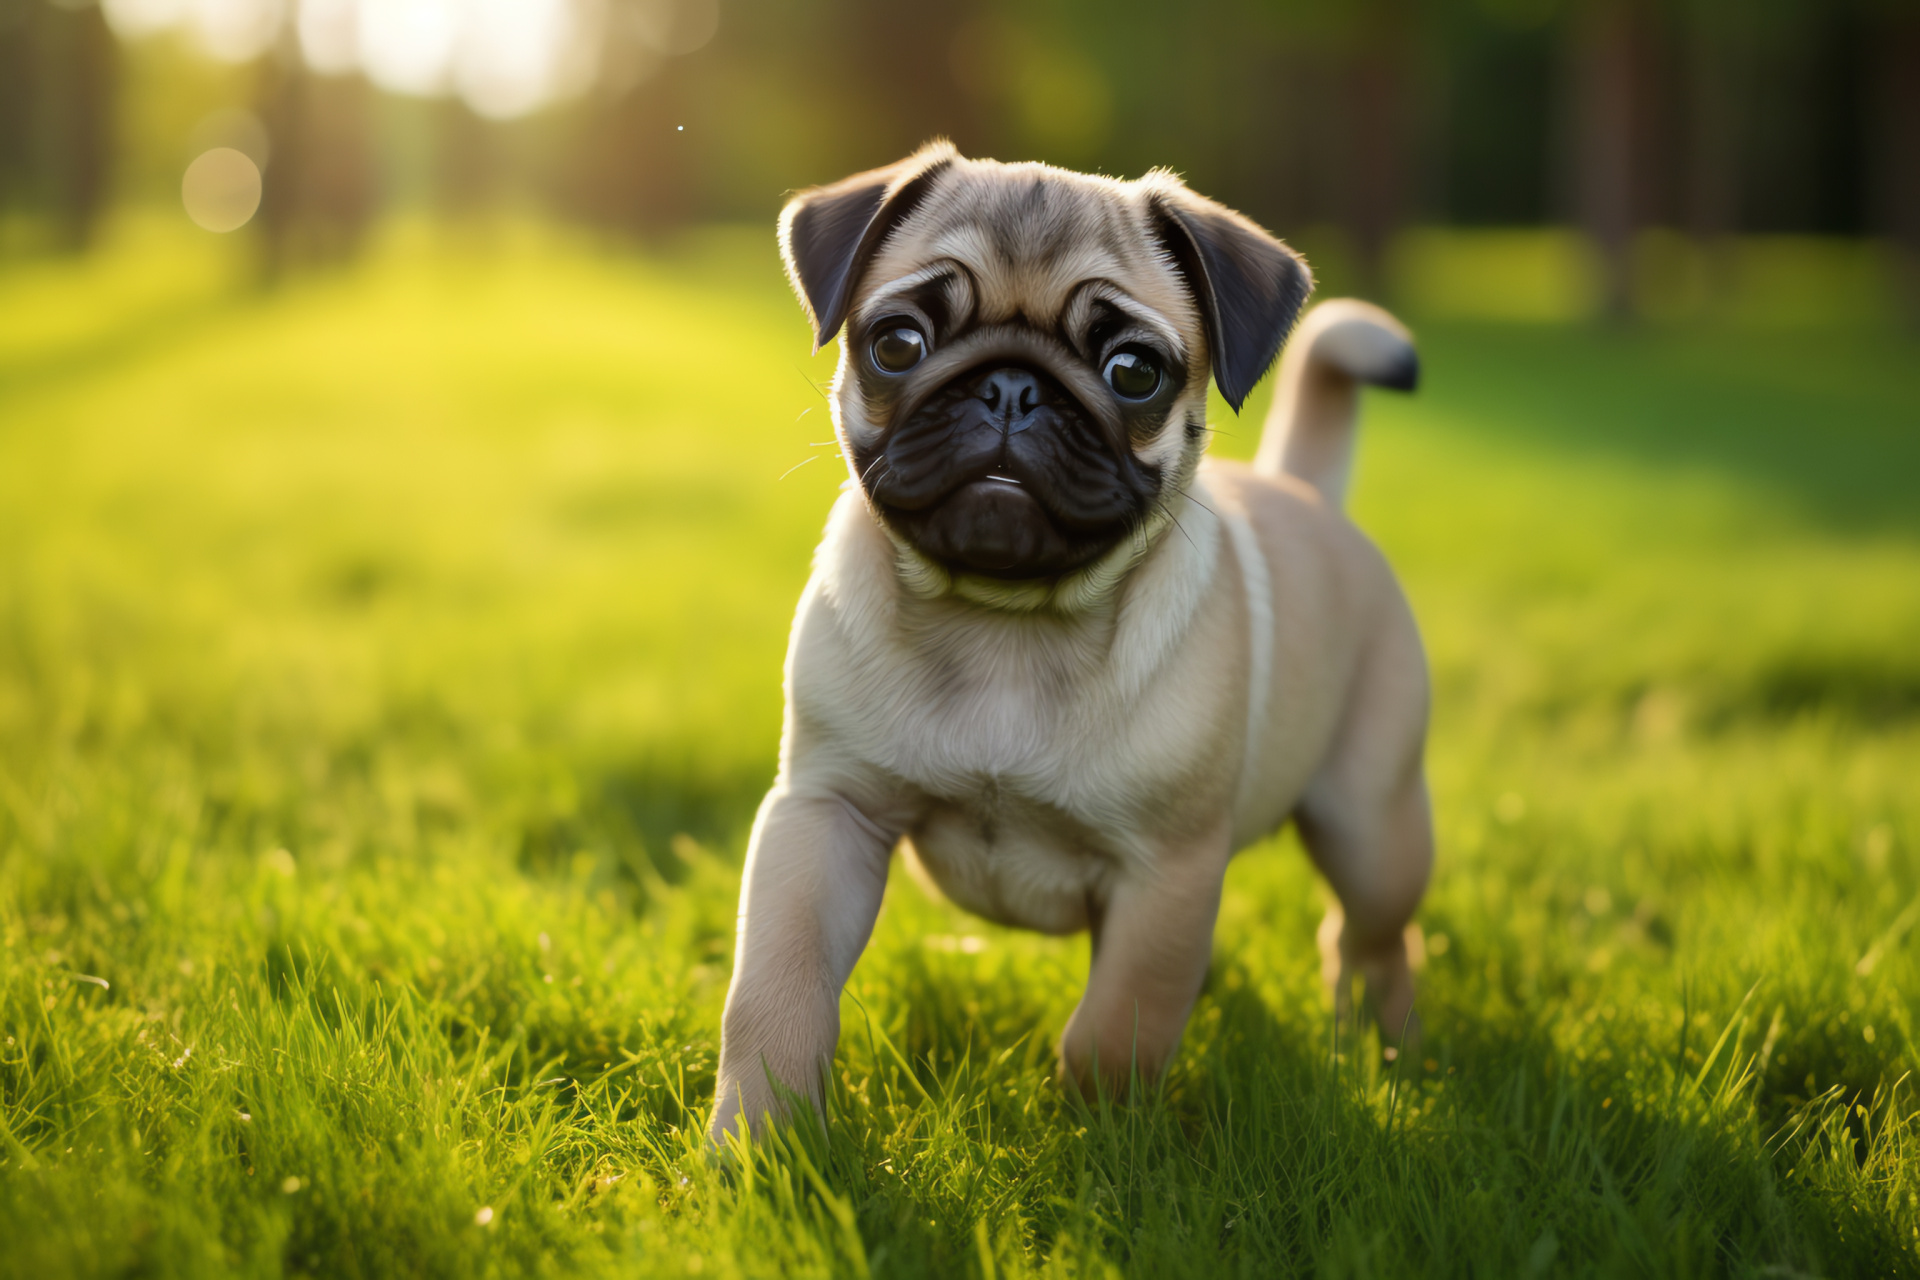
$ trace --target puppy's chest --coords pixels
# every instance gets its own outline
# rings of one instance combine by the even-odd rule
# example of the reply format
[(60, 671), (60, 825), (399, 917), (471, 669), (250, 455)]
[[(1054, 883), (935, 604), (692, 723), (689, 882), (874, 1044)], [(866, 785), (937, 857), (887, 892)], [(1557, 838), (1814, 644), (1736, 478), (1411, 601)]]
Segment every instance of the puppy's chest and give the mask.
[(1142, 808), (1165, 808), (1173, 767), (1168, 737), (1142, 721), (1138, 708), (1085, 687), (1075, 697), (1003, 680), (988, 682), (902, 708), (890, 743), (883, 750), (887, 764), (918, 796), (917, 817), (908, 833), (913, 855), (923, 870), (959, 905), (1001, 923), (1059, 933), (1086, 927), (1089, 900), (1104, 897), (1110, 881), (1150, 860), (1139, 834)]
[(1109, 884), (1134, 858), (1106, 832), (1089, 829), (1055, 807), (1007, 791), (990, 779), (969, 793), (956, 797), (930, 798), (908, 837), (909, 855), (948, 897), (967, 910), (1003, 924), (1063, 934), (1087, 927), (1090, 902), (1105, 897)]
[(1090, 680), (1078, 685), (987, 677), (936, 687), (932, 680), (897, 697), (877, 718), (886, 728), (871, 745), (872, 758), (930, 800), (974, 816), (984, 832), (1001, 832), (1061, 821), (1092, 832), (1131, 827), (1136, 803), (1169, 771), (1171, 742), (1142, 721), (1134, 706)]

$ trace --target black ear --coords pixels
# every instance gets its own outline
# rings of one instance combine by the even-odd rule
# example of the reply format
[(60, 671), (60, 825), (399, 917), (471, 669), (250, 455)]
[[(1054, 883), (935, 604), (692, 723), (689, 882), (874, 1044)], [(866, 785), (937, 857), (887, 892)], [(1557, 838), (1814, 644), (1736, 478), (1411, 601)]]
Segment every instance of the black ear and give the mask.
[(858, 174), (832, 184), (803, 191), (787, 202), (779, 221), (779, 239), (789, 278), (813, 326), (816, 351), (835, 335), (845, 319), (861, 274), (890, 231), (924, 199), (937, 175), (959, 156), (950, 143), (936, 141), (896, 164)]
[(1187, 190), (1171, 178), (1155, 197), (1163, 240), (1199, 302), (1211, 354), (1214, 379), (1224, 399), (1237, 413), (1251, 390), (1272, 364), (1314, 285), (1305, 259), (1244, 216)]

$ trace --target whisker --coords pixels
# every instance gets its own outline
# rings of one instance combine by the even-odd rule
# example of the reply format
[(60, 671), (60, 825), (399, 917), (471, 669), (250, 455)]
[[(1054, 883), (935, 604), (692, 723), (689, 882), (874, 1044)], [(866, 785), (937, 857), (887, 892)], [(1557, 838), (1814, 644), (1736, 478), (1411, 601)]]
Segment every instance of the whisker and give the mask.
[(818, 396), (825, 402), (829, 399), (826, 392), (800, 366), (795, 366), (795, 371)]
[(1155, 498), (1155, 504), (1168, 518), (1174, 526), (1189, 543), (1197, 549), (1197, 544), (1193, 540), (1176, 513), (1167, 505), (1163, 499)]
[(1190, 501), (1191, 501), (1219, 519), (1219, 514), (1206, 504), (1194, 497), (1190, 489), (1181, 489), (1179, 492)]
[(779, 476), (777, 482), (786, 478), (802, 467), (822, 456), (821, 454), (813, 454), (803, 459), (789, 468)]

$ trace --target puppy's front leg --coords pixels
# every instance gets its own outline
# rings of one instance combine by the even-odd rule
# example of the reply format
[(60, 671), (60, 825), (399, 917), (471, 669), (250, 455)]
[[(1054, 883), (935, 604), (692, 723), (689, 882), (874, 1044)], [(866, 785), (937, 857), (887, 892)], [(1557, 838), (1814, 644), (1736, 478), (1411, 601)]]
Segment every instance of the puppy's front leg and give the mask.
[(839, 796), (828, 793), (802, 793), (777, 785), (760, 809), (750, 843), (741, 892), (735, 968), (724, 1012), (716, 1100), (709, 1136), (718, 1144), (743, 1115), (753, 1132), (786, 1113), (772, 1081), (822, 1106), (824, 1079), (837, 1043), (839, 994), (869, 938), (881, 902), (894, 838)]
[(1207, 972), (1225, 870), (1231, 852), (1229, 832), (1223, 828), (1157, 862), (1154, 867), (1120, 878), (1097, 913), (1094, 931), (1094, 955), (1086, 991), (1063, 1034), (1061, 1071), (1090, 1096), (1101, 1083), (1112, 1093), (1125, 1093), (1132, 1072), (1151, 1080), (1170, 1062)]

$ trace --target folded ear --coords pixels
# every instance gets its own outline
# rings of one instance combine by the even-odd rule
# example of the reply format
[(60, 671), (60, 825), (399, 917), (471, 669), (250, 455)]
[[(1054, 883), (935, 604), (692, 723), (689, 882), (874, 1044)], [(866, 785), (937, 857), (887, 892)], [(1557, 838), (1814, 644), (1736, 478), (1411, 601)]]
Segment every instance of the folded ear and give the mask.
[(901, 162), (798, 193), (784, 207), (779, 222), (779, 240), (789, 278), (813, 326), (816, 351), (835, 335), (845, 319), (861, 274), (889, 233), (923, 200), (937, 175), (959, 157), (952, 144), (940, 141), (929, 144)]
[(1237, 413), (1253, 386), (1271, 366), (1314, 285), (1309, 267), (1297, 253), (1244, 216), (1188, 190), (1170, 175), (1156, 175), (1153, 205), (1160, 218), (1162, 239), (1198, 300), (1211, 354), (1214, 379), (1224, 399)]

